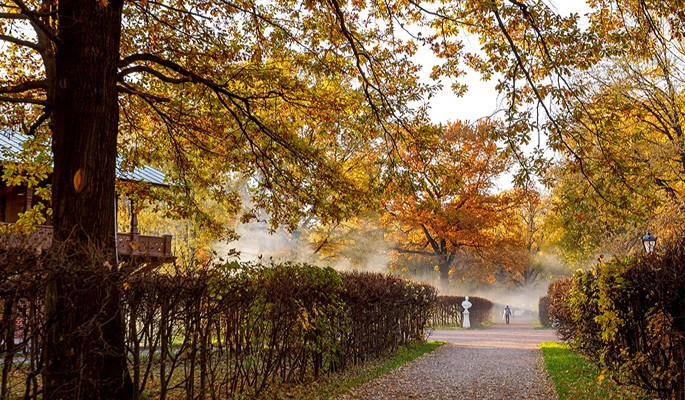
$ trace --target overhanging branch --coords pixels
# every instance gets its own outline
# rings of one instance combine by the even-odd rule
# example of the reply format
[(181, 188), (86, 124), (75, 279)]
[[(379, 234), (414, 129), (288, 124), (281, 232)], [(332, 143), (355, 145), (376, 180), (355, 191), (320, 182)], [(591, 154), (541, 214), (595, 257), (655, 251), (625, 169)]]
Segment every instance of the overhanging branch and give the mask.
[(36, 28), (52, 41), (55, 43), (61, 43), (55, 31), (50, 27), (41, 21), (39, 17), (41, 14), (35, 12), (29, 9), (23, 0), (12, 0), (19, 8), (22, 12), (32, 23), (35, 28)]
[(143, 65), (136, 65), (138, 66), (129, 67), (121, 70), (117, 77), (120, 80), (129, 75), (135, 73), (147, 73), (156, 77), (165, 82), (174, 84), (178, 84), (183, 83), (192, 82), (192, 79), (189, 77), (174, 78), (164, 74), (150, 67)]
[[(130, 66), (138, 62), (146, 62), (155, 64), (181, 75), (182, 78), (178, 78), (166, 77), (171, 80), (178, 79), (184, 79), (180, 82), (204, 85), (215, 93), (217, 99), (227, 111), (232, 114), (235, 120), (240, 123), (240, 116), (235, 112), (239, 109), (240, 115), (255, 125), (272, 140), (285, 149), (298, 157), (303, 158), (303, 153), (292, 144), (265, 125), (251, 110), (251, 101), (257, 99), (263, 99), (276, 97), (285, 98), (281, 93), (270, 92), (260, 96), (241, 96), (227, 89), (226, 85), (218, 83), (193, 72), (177, 63), (163, 58), (153, 54), (142, 53), (140, 54), (134, 54), (126, 57), (119, 62), (119, 67), (126, 71), (138, 67), (142, 67), (139, 71), (151, 72), (155, 69), (148, 71), (144, 69), (150, 66)], [(243, 132), (247, 132), (242, 127)]]
[(0, 40), (12, 43), (21, 46), (28, 47), (35, 50), (41, 53), (44, 49), (40, 44), (16, 38), (12, 36), (0, 34)]
[[(608, 203), (616, 206), (615, 202), (609, 200), (589, 177), (585, 168), (585, 163), (573, 148), (565, 141), (561, 135), (561, 128), (544, 101), (544, 98), (538, 89), (519, 52), (519, 50), (505, 25), (497, 8), (494, 5), (491, 10), (497, 22), (498, 27), (504, 36), (516, 60), (516, 62), (523, 72), (526, 81), (537, 99), (539, 104), (554, 126), (560, 131), (559, 136), (560, 141), (579, 163), (579, 167), (581, 172), (598, 196)], [(512, 3), (520, 7), (522, 4), (512, 0)], [(524, 4), (522, 11), (527, 14), (527, 9)]]
[(48, 102), (45, 100), (40, 99), (26, 98), (6, 96), (0, 96), (0, 102), (17, 103), (35, 104), (38, 105), (47, 106)]
[(43, 89), (47, 89), (47, 84), (45, 80), (41, 80), (39, 81), (29, 81), (21, 83), (16, 85), (10, 86), (0, 87), (0, 93), (6, 94), (11, 93), (21, 93), (32, 90)]

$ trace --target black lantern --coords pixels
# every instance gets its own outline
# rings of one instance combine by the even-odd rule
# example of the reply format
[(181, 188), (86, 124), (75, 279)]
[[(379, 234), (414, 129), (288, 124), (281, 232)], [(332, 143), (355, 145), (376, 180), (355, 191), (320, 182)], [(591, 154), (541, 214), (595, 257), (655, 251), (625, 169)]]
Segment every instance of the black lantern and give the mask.
[(642, 241), (644, 246), (645, 252), (648, 254), (652, 253), (654, 249), (656, 244), (657, 238), (648, 231), (646, 235), (642, 237)]

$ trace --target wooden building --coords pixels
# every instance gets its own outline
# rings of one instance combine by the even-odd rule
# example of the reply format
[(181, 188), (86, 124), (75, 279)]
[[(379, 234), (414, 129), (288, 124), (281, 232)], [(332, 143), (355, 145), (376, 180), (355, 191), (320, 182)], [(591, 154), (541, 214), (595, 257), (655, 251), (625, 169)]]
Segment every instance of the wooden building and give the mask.
[[(173, 261), (172, 246), (172, 235), (157, 236), (140, 234), (136, 215), (132, 210), (131, 215), (130, 232), (118, 232), (116, 236), (118, 257), (122, 259), (133, 259), (138, 261), (159, 264)], [(8, 185), (0, 178), (0, 224), (15, 224), (19, 219), (19, 215), (36, 206), (41, 199), (34, 195), (33, 189), (21, 186)], [(53, 229), (48, 218), (45, 225), (38, 225), (28, 234), (9, 233), (1, 236), (13, 247), (29, 247), (44, 250), (51, 245)], [(164, 180), (164, 173), (152, 167), (145, 166), (131, 171), (121, 171), (117, 168), (117, 178), (124, 181), (141, 182), (160, 187), (168, 187)], [(0, 176), (6, 162), (14, 162), (7, 155), (18, 154), (22, 149), (22, 144), (27, 138), (18, 134), (8, 136), (0, 131)]]

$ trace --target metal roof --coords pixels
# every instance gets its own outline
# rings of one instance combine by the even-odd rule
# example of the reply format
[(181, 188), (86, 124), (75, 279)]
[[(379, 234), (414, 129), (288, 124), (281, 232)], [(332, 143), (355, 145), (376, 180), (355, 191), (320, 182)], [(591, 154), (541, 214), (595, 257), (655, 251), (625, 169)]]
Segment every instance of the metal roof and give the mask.
[(121, 164), (122, 160), (119, 156), (117, 159), (117, 177), (122, 180), (139, 181), (145, 182), (156, 185), (167, 186), (165, 182), (165, 174), (156, 168), (144, 165), (140, 167), (134, 167), (132, 171), (125, 171), (121, 169)]
[[(23, 142), (26, 140), (25, 136), (16, 134), (12, 135), (9, 135), (5, 132), (0, 132), (0, 159), (5, 159), (5, 154), (10, 154), (17, 153), (21, 151)], [(16, 137), (21, 136), (21, 139)]]
[[(145, 182), (156, 185), (165, 186), (169, 185), (165, 181), (165, 174), (161, 171), (153, 167), (149, 166), (134, 167), (132, 171), (126, 170), (121, 170), (122, 158), (117, 156), (117, 178), (124, 180)], [(7, 160), (11, 155), (20, 153), (23, 149), (23, 144), (27, 138), (25, 135), (14, 133), (7, 133), (7, 131), (0, 131), (0, 161)]]

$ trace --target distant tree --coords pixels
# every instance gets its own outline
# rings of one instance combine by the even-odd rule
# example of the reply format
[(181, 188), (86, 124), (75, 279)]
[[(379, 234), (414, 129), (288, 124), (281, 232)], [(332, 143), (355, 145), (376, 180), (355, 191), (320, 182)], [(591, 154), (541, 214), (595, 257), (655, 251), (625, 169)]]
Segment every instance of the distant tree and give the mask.
[[(640, 243), (635, 239), (649, 227), (660, 230), (665, 235), (673, 235), (682, 224), (684, 156), (682, 142), (684, 72), (682, 67), (684, 26), (681, 1), (605, 0), (588, 2), (589, 12), (584, 22), (578, 14), (560, 15), (547, 1), (511, 1), (497, 2), (461, 2), (440, 7), (434, 14), (431, 26), (437, 31), (431, 39), (445, 60), (435, 72), (458, 76), (466, 65), (489, 77), (496, 79), (507, 129), (500, 136), (522, 165), (516, 177), (519, 184), (535, 174), (560, 177), (549, 182), (554, 189), (555, 215), (569, 227), (562, 243), (567, 259), (575, 263), (586, 257), (592, 258), (601, 250), (621, 252), (633, 249)], [(542, 145), (537, 147), (527, 158), (522, 149), (533, 141), (532, 132), (537, 132), (539, 142), (560, 153), (561, 163), (553, 170)], [(463, 48), (457, 34), (465, 26), (469, 32), (478, 35), (482, 44), (475, 52)]]
[[(554, 172), (555, 220), (563, 229), (560, 241), (567, 258), (576, 262), (593, 258), (597, 253), (622, 254), (641, 247), (638, 238), (648, 230), (657, 231), (664, 237), (674, 234), (682, 223), (685, 200), (685, 154), (682, 149), (683, 131), (683, 109), (682, 97), (685, 81), (671, 46), (666, 44), (650, 59), (608, 59), (605, 65), (592, 71), (590, 90), (576, 105), (576, 113), (562, 121), (566, 131), (566, 142), (569, 148)], [(657, 40), (653, 46), (660, 46)]]
[(384, 270), (387, 266), (387, 245), (380, 219), (380, 214), (368, 212), (342, 222), (328, 226), (315, 226), (307, 232), (307, 238), (313, 255), (323, 262), (345, 267), (363, 270)]
[(511, 165), (511, 159), (499, 151), (497, 143), (493, 138), (500, 125), (492, 121), (481, 121), (473, 125), (457, 121), (445, 127), (427, 126), (415, 137), (403, 144), (398, 153), (397, 167), (386, 176), (386, 196), (384, 200), (385, 220), (392, 249), (396, 254), (428, 258), (428, 266), (436, 266), (442, 284), (447, 284), (459, 254), (466, 250), (483, 255), (488, 250), (497, 246), (501, 236), (498, 230), (501, 221), (508, 220), (504, 216), (514, 210), (516, 198), (509, 193), (496, 193), (495, 184), (500, 175)]
[(529, 188), (519, 193), (520, 204), (510, 216), (514, 221), (506, 224), (508, 240), (502, 241), (508, 245), (505, 249), (495, 249), (499, 256), (494, 254), (493, 258), (498, 261), (500, 268), (495, 273), (501, 283), (520, 289), (530, 288), (545, 278), (546, 266), (541, 253), (549, 247), (549, 234), (546, 223), (550, 205), (549, 198), (533, 188)]

